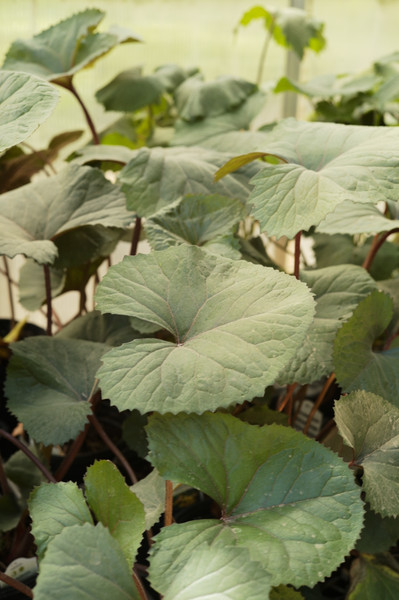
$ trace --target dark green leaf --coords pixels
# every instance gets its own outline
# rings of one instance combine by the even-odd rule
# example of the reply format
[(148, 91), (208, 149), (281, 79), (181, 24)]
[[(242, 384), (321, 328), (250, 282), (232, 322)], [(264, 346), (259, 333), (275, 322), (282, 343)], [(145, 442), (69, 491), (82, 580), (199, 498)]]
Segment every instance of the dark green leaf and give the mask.
[(367, 500), (373, 510), (385, 517), (399, 517), (399, 410), (381, 397), (374, 394), (361, 391), (356, 391), (342, 398), (335, 403), (335, 419), (339, 430), (344, 442), (354, 450), (353, 462), (363, 468), (362, 481)]
[[(0, 202), (0, 224), (2, 235), (0, 243), (0, 252), (10, 257), (20, 254), (24, 254), (42, 264), (51, 264), (57, 259), (58, 251), (55, 242), (62, 246), (61, 237), (74, 229), (90, 226), (117, 227), (125, 227), (132, 219), (132, 215), (125, 209), (125, 198), (119, 188), (110, 183), (99, 170), (90, 168), (71, 165), (53, 177), (38, 181), (1, 195)], [(35, 211), (31, 210), (33, 198), (35, 202)], [(93, 247), (91, 242), (88, 247), (93, 253)]]
[(121, 72), (110, 82), (105, 86), (96, 92), (96, 99), (108, 110), (129, 112), (133, 112), (148, 105), (158, 103), (164, 90), (164, 87), (159, 79), (154, 75), (143, 76), (139, 67), (134, 68)]
[(7, 370), (6, 392), (9, 408), (24, 424), (30, 435), (37, 441), (41, 441), (46, 444), (61, 444), (76, 436), (84, 427), (87, 422), (87, 417), (91, 412), (91, 406), (88, 402), (102, 354), (108, 349), (107, 345), (80, 340), (74, 340), (37, 336), (12, 344), (12, 356)]
[(397, 600), (399, 593), (399, 573), (388, 565), (384, 564), (374, 557), (363, 555), (354, 562), (351, 571), (351, 589), (347, 597), (348, 600), (388, 600)]
[(395, 518), (383, 517), (373, 511), (366, 504), (366, 509), (364, 525), (359, 539), (356, 544), (356, 550), (362, 553), (373, 554), (387, 552), (389, 548), (395, 545), (399, 539), (399, 519)]
[(209, 117), (215, 117), (226, 113), (238, 108), (242, 104), (246, 101), (249, 96), (256, 92), (258, 86), (247, 81), (230, 76), (223, 76), (211, 82), (204, 82), (201, 76), (197, 76), (188, 79), (180, 85), (175, 94), (177, 110), (180, 118), (185, 121), (195, 121)]
[(345, 392), (364, 390), (381, 396), (393, 404), (399, 407), (399, 349), (382, 350), (383, 341), (378, 349), (374, 349), (374, 344), (387, 328), (393, 315), (393, 306), (392, 299), (382, 292), (374, 291), (366, 298), (361, 301), (351, 317), (341, 328), (338, 332), (334, 344), (333, 359), (337, 381)]
[(57, 334), (57, 338), (72, 338), (85, 340), (107, 344), (109, 346), (117, 346), (142, 336), (133, 330), (131, 326), (128, 317), (124, 316), (107, 314), (102, 315), (99, 311), (93, 311), (75, 319), (67, 325)]
[(347, 467), (334, 453), (290, 428), (274, 425), (258, 428), (221, 413), (196, 415), (151, 415), (147, 429), (150, 448), (150, 458), (163, 477), (192, 486), (206, 493), (220, 505), (221, 520), (201, 520), (165, 528), (157, 538), (151, 561), (150, 580), (162, 592), (167, 588), (174, 573), (185, 564), (195, 547), (205, 540), (213, 547), (235, 545), (248, 548), (252, 559), (260, 562), (270, 575), (272, 584), (313, 585), (332, 572), (353, 546), (362, 527), (363, 509), (359, 488)]

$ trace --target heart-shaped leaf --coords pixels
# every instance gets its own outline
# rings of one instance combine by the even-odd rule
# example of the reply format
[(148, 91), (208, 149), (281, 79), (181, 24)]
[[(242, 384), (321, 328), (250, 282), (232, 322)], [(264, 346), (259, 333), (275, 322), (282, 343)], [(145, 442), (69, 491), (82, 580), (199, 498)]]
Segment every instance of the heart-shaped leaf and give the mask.
[[(99, 170), (75, 165), (71, 165), (53, 177), (38, 181), (1, 195), (0, 202), (0, 225), (1, 231), (0, 252), (10, 257), (20, 254), (24, 254), (42, 264), (51, 264), (56, 260), (58, 252), (55, 240), (60, 247), (63, 241), (59, 238), (75, 229), (90, 226), (115, 227), (125, 227), (132, 219), (132, 215), (125, 209), (125, 198), (119, 188), (110, 183)], [(80, 265), (88, 259), (79, 248)], [(86, 246), (91, 259), (94, 245), (90, 243)], [(33, 198), (35, 202), (35, 211), (31, 210)], [(72, 252), (72, 263), (76, 264), (74, 255)], [(66, 255), (63, 262), (68, 263)]]
[(381, 397), (374, 394), (361, 391), (357, 391), (341, 398), (335, 405), (335, 420), (340, 433), (346, 444), (354, 449), (354, 455), (353, 462), (363, 468), (362, 480), (367, 499), (372, 509), (385, 517), (398, 517), (399, 511), (399, 410)]
[(26, 73), (18, 73), (10, 71), (0, 71), (0, 153), (9, 148), (21, 142), (31, 135), (40, 124), (51, 114), (58, 100), (59, 95), (49, 84)]
[(96, 600), (108, 600), (112, 598), (120, 600), (141, 600), (131, 576), (131, 570), (127, 564), (118, 542), (113, 538), (108, 530), (100, 522), (96, 526), (86, 523), (64, 528), (49, 544), (45, 556), (41, 562), (40, 571), (34, 591), (35, 600), (46, 600), (59, 596), (62, 589), (62, 600), (83, 600), (89, 598), (96, 598)]
[(261, 167), (260, 165), (249, 165), (238, 173), (227, 177), (222, 182), (214, 183), (214, 176), (217, 168), (226, 162), (228, 155), (197, 147), (175, 147), (173, 148), (142, 148), (135, 157), (120, 172), (119, 180), (122, 184), (122, 190), (126, 195), (128, 208), (136, 212), (141, 216), (150, 217), (159, 210), (188, 194), (218, 194), (235, 198), (245, 201), (248, 197), (250, 189), (249, 180)]
[(165, 89), (162, 83), (156, 75), (143, 76), (140, 68), (134, 67), (120, 73), (110, 82), (105, 86), (96, 92), (96, 97), (99, 102), (104, 105), (106, 110), (133, 112), (148, 105), (158, 103)]
[(394, 191), (399, 183), (399, 159), (395, 151), (399, 140), (399, 133), (395, 128), (351, 126), (332, 123), (298, 122), (291, 118), (281, 122), (268, 135), (269, 141), (264, 144), (264, 151), (283, 158), (287, 164), (266, 165), (252, 180), (255, 187), (250, 197), (253, 207), (252, 215), (259, 220), (262, 230), (279, 238), (284, 235), (292, 239), (300, 230), (307, 230), (312, 226), (317, 225), (344, 200), (351, 200), (355, 202), (370, 203), (397, 199)]
[(229, 415), (219, 413), (196, 415), (181, 414), (177, 415), (151, 415), (147, 429), (150, 451), (149, 457), (163, 477), (195, 487), (207, 494), (217, 502), (221, 510), (221, 520), (201, 520), (165, 528), (157, 538), (151, 561), (150, 578), (155, 587), (161, 591), (167, 587), (173, 573), (184, 565), (194, 548), (205, 540), (213, 547), (232, 545), (247, 547), (253, 560), (259, 561), (270, 575), (272, 585), (287, 584), (311, 586), (331, 573), (354, 545), (362, 526), (363, 510), (359, 487), (355, 483), (352, 473), (338, 456), (326, 448), (287, 427), (275, 425), (260, 427), (247, 424)]
[(91, 412), (89, 400), (102, 354), (108, 349), (107, 345), (80, 340), (61, 339), (42, 336), (35, 336), (11, 345), (13, 354), (9, 363), (5, 388), (9, 408), (24, 424), (30, 435), (36, 440), (47, 444), (61, 444), (76, 436), (84, 427), (87, 422), (87, 417)]
[(334, 344), (333, 359), (337, 381), (345, 392), (351, 392), (359, 389), (374, 393), (383, 397), (394, 405), (399, 406), (399, 348), (378, 351), (374, 348), (374, 344), (378, 337), (382, 335), (388, 326), (393, 315), (393, 303), (391, 297), (381, 292), (375, 291), (361, 301), (351, 317), (341, 328), (338, 332)]
[(132, 566), (145, 529), (145, 517), (144, 508), (141, 502), (137, 497), (128, 487), (123, 477), (113, 463), (104, 460), (96, 462), (88, 468), (84, 480), (87, 501), (97, 520), (109, 529), (110, 533), (118, 542), (129, 565)]
[(35, 538), (35, 543), (39, 560), (44, 557), (48, 544), (67, 527), (85, 523), (93, 524), (92, 518), (82, 492), (74, 482), (60, 482), (56, 484), (52, 483), (44, 483), (33, 491), (29, 500), (29, 509), (32, 522), (32, 533)]
[(87, 9), (68, 18), (27, 40), (16, 40), (8, 50), (3, 66), (4, 69), (28, 72), (55, 83), (63, 84), (77, 72), (93, 62), (119, 44), (125, 42), (142, 41), (137, 36), (126, 30), (114, 28), (107, 33), (96, 33), (95, 30), (103, 18), (105, 13), (97, 9)]
[(231, 111), (245, 102), (247, 98), (257, 90), (257, 86), (253, 83), (230, 76), (223, 76), (211, 82), (204, 82), (201, 76), (196, 76), (188, 79), (180, 85), (175, 94), (178, 113), (180, 118), (188, 122), (221, 115)]
[(316, 302), (316, 312), (315, 317), (306, 335), (305, 340), (294, 359), (279, 376), (279, 381), (286, 383), (295, 383), (304, 384), (315, 381), (329, 374), (333, 369), (333, 343), (337, 333), (343, 322), (349, 318), (361, 300), (370, 294), (376, 287), (376, 283), (363, 268), (352, 265), (341, 265), (320, 269), (301, 272), (301, 280), (307, 284), (314, 295)]
[(314, 303), (308, 288), (290, 276), (267, 268), (222, 258), (192, 246), (180, 245), (161, 252), (128, 257), (110, 269), (98, 288), (96, 298), (100, 311), (130, 315), (155, 324), (169, 332), (171, 341), (156, 339), (137, 340), (114, 349), (104, 357), (104, 363), (98, 373), (103, 393), (122, 410), (136, 408), (141, 411), (178, 412), (182, 410), (198, 412), (243, 401), (264, 393), (264, 388), (274, 382), (276, 376), (293, 357), (301, 343), (313, 317)]

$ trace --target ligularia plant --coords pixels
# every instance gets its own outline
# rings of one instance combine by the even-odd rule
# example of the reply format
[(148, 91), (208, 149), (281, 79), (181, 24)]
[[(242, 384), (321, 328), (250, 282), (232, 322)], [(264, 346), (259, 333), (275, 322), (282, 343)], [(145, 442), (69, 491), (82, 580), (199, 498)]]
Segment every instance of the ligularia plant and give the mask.
[[(255, 131), (250, 125), (266, 100), (255, 84), (228, 76), (206, 83), (198, 71), (165, 64), (149, 76), (134, 66), (99, 89), (96, 96), (106, 109), (123, 113), (107, 130), (98, 131), (73, 82), (74, 75), (122, 42), (139, 41), (139, 37), (125, 30), (96, 31), (103, 14), (94, 8), (74, 15), (31, 39), (12, 43), (0, 74), (0, 162), (4, 180), (0, 203), (0, 247), (12, 305), (15, 284), (25, 309), (45, 312), (46, 330), (28, 337), (12, 315), (0, 349), (6, 375), (0, 432), (4, 448), (0, 459), (1, 559), (0, 587), (40, 600), (110, 600), (197, 600), (211, 598), (235, 600), (295, 600), (324, 597), (321, 591), (351, 567), (345, 598), (394, 598), (399, 592), (399, 568), (392, 551), (399, 538), (399, 343), (398, 225), (399, 211), (399, 131), (395, 128), (286, 120)], [(74, 151), (66, 165), (52, 164), (60, 149), (77, 138), (76, 132), (54, 137), (48, 148), (37, 152), (20, 145), (54, 108), (58, 97), (53, 83), (73, 93), (83, 111), (93, 143)], [(73, 290), (78, 298), (74, 319), (64, 315), (56, 299)], [(278, 261), (272, 248), (292, 239), (292, 262)], [(9, 276), (8, 261), (19, 254), (26, 258), (17, 283)], [(115, 249), (126, 249), (123, 260), (112, 264)], [(312, 253), (304, 252), (304, 237), (311, 241)], [(33, 558), (34, 582), (26, 581)]]

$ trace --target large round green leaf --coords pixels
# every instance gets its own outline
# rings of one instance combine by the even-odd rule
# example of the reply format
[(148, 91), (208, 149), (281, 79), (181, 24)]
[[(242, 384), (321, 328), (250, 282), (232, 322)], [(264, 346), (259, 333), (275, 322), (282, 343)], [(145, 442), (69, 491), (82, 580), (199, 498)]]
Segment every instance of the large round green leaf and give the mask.
[(54, 108), (58, 100), (58, 94), (50, 84), (24, 73), (18, 73), (10, 71), (0, 71), (0, 153), (24, 140), (47, 118)]
[(399, 347), (380, 351), (374, 348), (374, 344), (387, 328), (393, 316), (393, 302), (390, 296), (376, 290), (367, 297), (361, 301), (350, 319), (339, 329), (334, 344), (333, 359), (337, 381), (345, 392), (351, 392), (359, 389), (374, 393), (383, 397), (394, 405), (399, 406)]
[(30, 435), (36, 440), (47, 444), (61, 444), (76, 436), (84, 427), (87, 422), (87, 417), (91, 412), (91, 406), (88, 402), (102, 354), (108, 349), (107, 345), (80, 340), (60, 339), (42, 336), (37, 336), (12, 344), (12, 355), (8, 368), (5, 388), (9, 408), (24, 424)]
[(243, 401), (263, 394), (266, 386), (274, 383), (276, 376), (293, 357), (301, 343), (313, 317), (314, 302), (307, 287), (292, 277), (274, 270), (240, 261), (232, 261), (206, 252), (197, 247), (182, 245), (147, 255), (128, 257), (110, 269), (98, 288), (96, 298), (100, 311), (130, 315), (157, 325), (168, 332), (170, 340), (150, 339), (137, 340), (114, 349), (103, 357), (104, 363), (98, 373), (103, 393), (122, 410), (136, 408), (141, 411), (178, 412), (182, 410), (198, 412)]
[(304, 384), (315, 381), (329, 374), (333, 369), (333, 343), (337, 333), (343, 322), (350, 317), (360, 301), (371, 293), (376, 287), (376, 283), (363, 268), (353, 265), (340, 265), (301, 272), (301, 280), (307, 284), (314, 295), (316, 302), (316, 312), (315, 317), (306, 335), (305, 340), (294, 359), (279, 376), (279, 382)]
[(68, 76), (70, 77), (81, 69), (91, 64), (100, 57), (122, 42), (140, 41), (140, 39), (129, 31), (116, 28), (111, 29), (108, 33), (95, 33), (95, 30), (103, 18), (105, 13), (97, 9), (87, 9), (68, 18), (34, 36), (31, 40), (16, 40), (9, 49), (2, 68), (18, 71), (25, 71), (57, 83), (63, 83)]
[(335, 404), (335, 420), (340, 433), (346, 444), (354, 449), (353, 462), (363, 468), (362, 480), (367, 500), (373, 510), (379, 513), (384, 517), (399, 517), (399, 410), (381, 397), (374, 394), (361, 391), (356, 391), (342, 398)]
[(175, 147), (173, 148), (142, 148), (138, 153), (120, 172), (119, 180), (122, 184), (122, 190), (126, 195), (128, 208), (136, 212), (141, 216), (148, 217), (187, 194), (217, 194), (237, 198), (245, 201), (248, 197), (250, 189), (249, 179), (258, 171), (261, 166), (257, 164), (250, 165), (240, 170), (237, 174), (228, 176), (216, 184), (214, 178), (217, 168), (223, 165), (230, 157), (226, 154), (197, 147)]
[(118, 542), (113, 538), (108, 530), (99, 522), (95, 527), (87, 522), (83, 525), (74, 525), (63, 529), (49, 544), (46, 554), (41, 563), (39, 575), (34, 590), (35, 600), (44, 600), (60, 597), (64, 600), (86, 600), (90, 598), (101, 600), (140, 600), (139, 596), (131, 575), (131, 570), (127, 564)]
[[(55, 176), (34, 182), (1, 195), (0, 202), (0, 228), (1, 232), (0, 253), (13, 257), (19, 254), (24, 254), (43, 264), (53, 263), (59, 253), (55, 241), (59, 244), (63, 266), (67, 266), (69, 254), (72, 264), (76, 264), (76, 247), (80, 243), (74, 236), (74, 244), (63, 249), (61, 237), (66, 234), (71, 235), (71, 230), (84, 227), (125, 227), (132, 219), (132, 215), (125, 209), (125, 198), (119, 188), (110, 183), (98, 169), (73, 165), (68, 167)], [(86, 253), (79, 247), (80, 264), (90, 259), (97, 252), (89, 234), (87, 244), (82, 236), (82, 243), (87, 249)], [(105, 236), (99, 231), (100, 245), (104, 242)], [(32, 211), (32, 202), (35, 207)]]
[(338, 566), (355, 543), (362, 526), (363, 512), (360, 490), (346, 464), (333, 452), (289, 428), (276, 425), (260, 427), (249, 425), (227, 414), (188, 415), (182, 413), (178, 415), (152, 415), (147, 428), (150, 450), (149, 459), (165, 478), (187, 484), (204, 492), (217, 502), (221, 510), (221, 520), (196, 521), (166, 528), (157, 539), (151, 563), (151, 581), (157, 585), (165, 585), (176, 570), (183, 566), (195, 546), (204, 541), (217, 548), (218, 544), (243, 546), (249, 549), (251, 558), (260, 562), (271, 577), (271, 584), (313, 585), (328, 575)]
[(396, 150), (399, 140), (399, 132), (394, 128), (339, 125), (334, 123), (320, 123), (298, 122), (291, 118), (278, 124), (267, 136), (263, 151), (283, 157), (287, 164), (268, 165), (260, 171), (252, 181), (255, 186), (250, 198), (254, 206), (253, 216), (260, 221), (262, 230), (277, 237), (285, 236), (292, 238), (301, 230), (307, 230), (312, 226), (317, 225), (344, 200), (376, 204), (380, 201), (397, 200), (397, 186), (399, 182), (399, 158)]

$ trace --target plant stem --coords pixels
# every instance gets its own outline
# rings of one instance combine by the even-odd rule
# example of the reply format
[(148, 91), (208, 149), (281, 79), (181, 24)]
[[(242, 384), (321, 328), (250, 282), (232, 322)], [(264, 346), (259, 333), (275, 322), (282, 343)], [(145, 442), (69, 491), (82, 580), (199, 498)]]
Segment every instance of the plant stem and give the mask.
[(399, 228), (395, 228), (391, 230), (382, 234), (377, 234), (374, 236), (372, 244), (369, 252), (366, 258), (363, 263), (363, 268), (369, 271), (371, 267), (373, 261), (378, 251), (383, 244), (386, 240), (391, 234), (399, 232)]
[(141, 600), (148, 600), (145, 590), (138, 575), (137, 574), (133, 568), (132, 575), (132, 577), (138, 591)]
[(3, 461), (1, 455), (0, 456), (0, 485), (3, 495), (11, 494), (11, 491), (4, 469)]
[(173, 485), (170, 480), (166, 480), (165, 485), (165, 507), (164, 526), (168, 526), (172, 524), (173, 520), (173, 515), (172, 517), (173, 509)]
[(20, 592), (30, 598), (33, 598), (33, 593), (32, 589), (21, 582), (11, 577), (0, 571), (0, 580), (1, 580), (9, 586), (12, 587)]
[(15, 315), (15, 309), (13, 295), (12, 287), (12, 283), (9, 270), (7, 257), (3, 255), (3, 261), (5, 274), (7, 279), (8, 292), (10, 308), (11, 320), (11, 329), (13, 328), (16, 322)]
[(132, 483), (137, 483), (138, 480), (133, 470), (126, 459), (116, 445), (111, 440), (94, 414), (90, 414), (88, 418), (89, 421), (93, 426), (101, 438), (114, 455), (118, 458), (128, 475)]
[(327, 393), (327, 392), (333, 383), (335, 379), (335, 373), (332, 373), (326, 382), (319, 396), (314, 404), (304, 427), (303, 432), (306, 435), (310, 426), (314, 416), (319, 408), (323, 402)]
[(136, 219), (135, 226), (133, 232), (131, 247), (130, 251), (130, 255), (134, 256), (137, 254), (137, 250), (141, 232), (141, 227), (142, 223), (141, 221), (141, 217), (137, 216)]
[(37, 467), (43, 474), (49, 482), (57, 483), (57, 481), (51, 473), (32, 452), (21, 442), (3, 429), (0, 429), (0, 436), (5, 438), (12, 443), (19, 449), (26, 454), (26, 455)]
[(264, 65), (269, 45), (273, 35), (274, 29), (274, 19), (271, 25), (267, 32), (263, 45), (259, 61), (256, 80), (256, 83), (259, 87), (262, 81)]
[(301, 253), (301, 239), (302, 231), (300, 231), (296, 234), (295, 239), (295, 245), (294, 266), (294, 276), (299, 280), (300, 263)]
[(68, 85), (63, 86), (71, 92), (75, 97), (80, 105), (82, 109), (87, 123), (89, 127), (92, 134), (93, 140), (93, 144), (97, 145), (100, 144), (100, 140), (92, 119), (82, 99), (78, 93), (73, 83), (71, 78)]
[[(81, 433), (76, 437), (64, 459), (55, 474), (57, 481), (61, 481), (68, 471), (80, 450), (87, 436), (90, 427), (90, 423), (87, 423)], [(96, 378), (92, 387), (89, 398), (93, 411), (95, 410), (96, 406), (101, 399), (101, 394), (100, 390), (96, 390), (98, 383), (98, 379)]]
[(55, 477), (57, 481), (61, 481), (69, 470), (76, 457), (80, 450), (86, 438), (90, 425), (91, 424), (87, 423), (84, 428), (82, 432), (76, 437), (69, 450), (56, 472)]
[(278, 412), (283, 412), (286, 407), (292, 400), (293, 393), (298, 384), (294, 383), (287, 386), (286, 394), (284, 398), (277, 408)]
[(48, 265), (43, 265), (45, 285), (46, 296), (47, 316), (47, 327), (46, 332), (48, 336), (52, 336), (52, 304), (51, 289), (51, 285), (50, 270)]

